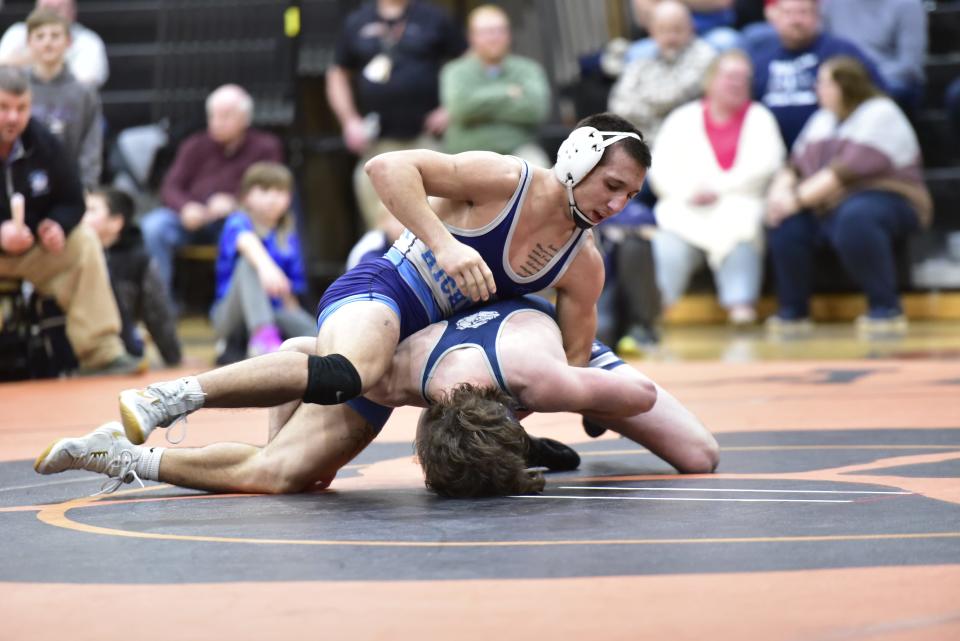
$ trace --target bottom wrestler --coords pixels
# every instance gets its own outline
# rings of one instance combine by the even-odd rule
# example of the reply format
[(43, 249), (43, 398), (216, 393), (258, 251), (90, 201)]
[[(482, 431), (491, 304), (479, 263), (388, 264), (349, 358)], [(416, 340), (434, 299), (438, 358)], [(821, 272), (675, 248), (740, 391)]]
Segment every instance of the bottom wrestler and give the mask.
[[(426, 328), (400, 343), (387, 376), (364, 397), (342, 405), (327, 406), (290, 402), (271, 408), (268, 445), (261, 447), (237, 443), (217, 443), (201, 448), (164, 448), (133, 445), (130, 440), (142, 442), (155, 427), (164, 427), (202, 407), (238, 407), (243, 403), (224, 382), (237, 377), (217, 375), (220, 370), (121, 393), (122, 426), (110, 422), (83, 437), (56, 440), (37, 460), (34, 467), (42, 475), (82, 468), (114, 477), (115, 487), (139, 477), (202, 490), (229, 492), (284, 493), (304, 491), (330, 484), (338, 470), (370, 443), (388, 419), (390, 408), (405, 405), (428, 406), (418, 426), (418, 455), (425, 468), (427, 486), (449, 496), (481, 496), (539, 491), (544, 486), (541, 472), (529, 469), (531, 442), (517, 422), (515, 411), (580, 412), (594, 424), (614, 431), (642, 445), (684, 473), (709, 473), (717, 466), (719, 446), (699, 420), (667, 392), (618, 359), (609, 349), (596, 342), (590, 368), (568, 367), (551, 305), (531, 296), (472, 309)], [(451, 461), (437, 466), (451, 450), (449, 439), (430, 437), (441, 434), (473, 434), (486, 443), (499, 434), (502, 443), (482, 460)], [(264, 377), (282, 377), (283, 371), (271, 372), (270, 354), (227, 367), (244, 367)], [(285, 348), (310, 353), (313, 339), (289, 340)], [(269, 405), (269, 398), (257, 397), (256, 406)], [(471, 452), (468, 441), (457, 445)]]

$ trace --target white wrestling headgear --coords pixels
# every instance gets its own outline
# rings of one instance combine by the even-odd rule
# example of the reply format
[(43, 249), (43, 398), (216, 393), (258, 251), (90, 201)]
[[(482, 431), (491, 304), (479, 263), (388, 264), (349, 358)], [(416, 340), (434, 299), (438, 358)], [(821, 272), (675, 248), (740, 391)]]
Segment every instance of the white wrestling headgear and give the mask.
[(558, 180), (566, 186), (571, 214), (576, 225), (584, 230), (596, 225), (577, 208), (573, 194), (573, 188), (598, 165), (603, 155), (605, 148), (625, 138), (630, 137), (642, 142), (641, 137), (634, 132), (603, 132), (591, 127), (581, 127), (572, 131), (559, 148), (554, 169), (554, 173)]

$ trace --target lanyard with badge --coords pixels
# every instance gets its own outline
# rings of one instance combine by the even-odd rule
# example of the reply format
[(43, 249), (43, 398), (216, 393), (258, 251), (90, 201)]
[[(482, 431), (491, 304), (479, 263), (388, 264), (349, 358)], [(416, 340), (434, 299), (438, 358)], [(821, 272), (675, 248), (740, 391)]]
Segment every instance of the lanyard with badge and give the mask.
[(362, 72), (365, 79), (372, 83), (381, 84), (389, 82), (392, 72), (393, 62), (392, 53), (401, 39), (406, 27), (406, 19), (402, 19), (394, 21), (385, 21), (381, 22), (382, 30), (380, 36), (381, 51), (368, 62)]

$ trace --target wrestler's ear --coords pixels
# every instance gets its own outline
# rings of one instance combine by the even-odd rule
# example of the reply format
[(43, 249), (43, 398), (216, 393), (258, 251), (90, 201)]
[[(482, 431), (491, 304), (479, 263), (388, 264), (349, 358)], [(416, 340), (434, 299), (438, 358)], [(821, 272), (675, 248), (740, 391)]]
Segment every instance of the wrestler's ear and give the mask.
[(545, 478), (543, 472), (549, 469), (542, 467), (534, 467), (530, 468), (525, 468), (522, 472), (526, 478), (519, 485), (517, 492), (521, 494), (530, 494), (542, 492), (545, 486)]

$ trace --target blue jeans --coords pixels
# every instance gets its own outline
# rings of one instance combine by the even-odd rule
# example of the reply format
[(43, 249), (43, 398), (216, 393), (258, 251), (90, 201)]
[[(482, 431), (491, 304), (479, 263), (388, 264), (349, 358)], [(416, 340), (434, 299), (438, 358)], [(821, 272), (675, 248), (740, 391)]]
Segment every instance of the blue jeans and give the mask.
[(161, 279), (168, 292), (172, 293), (173, 267), (176, 250), (180, 247), (189, 244), (208, 244), (217, 242), (224, 222), (222, 219), (191, 232), (187, 231), (181, 224), (179, 214), (173, 210), (163, 206), (147, 213), (140, 222), (146, 249), (156, 262)]
[(900, 310), (893, 245), (919, 227), (917, 213), (906, 199), (896, 193), (881, 191), (866, 191), (851, 195), (826, 216), (820, 217), (806, 211), (793, 215), (768, 232), (769, 248), (774, 268), (780, 317), (786, 319), (806, 318), (809, 314), (809, 299), (812, 293), (815, 255), (818, 248), (827, 243), (837, 253), (846, 270), (866, 294), (871, 315), (887, 316)]

